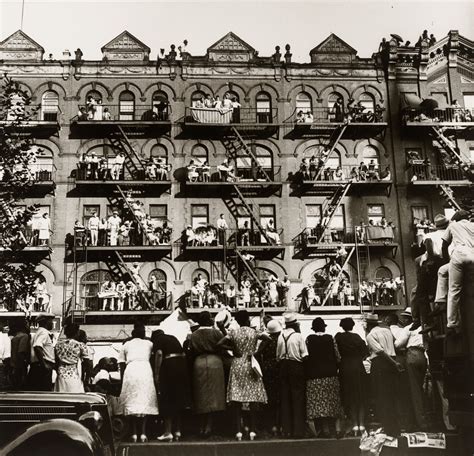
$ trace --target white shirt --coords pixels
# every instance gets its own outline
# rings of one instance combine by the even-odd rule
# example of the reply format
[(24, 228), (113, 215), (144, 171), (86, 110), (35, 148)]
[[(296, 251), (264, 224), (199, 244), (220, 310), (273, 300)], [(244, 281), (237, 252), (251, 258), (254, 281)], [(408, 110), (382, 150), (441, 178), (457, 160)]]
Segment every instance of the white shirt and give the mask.
[(43, 327), (39, 327), (35, 334), (32, 335), (31, 342), (31, 362), (37, 362), (39, 361), (34, 350), (34, 347), (41, 347), (43, 350), (45, 360), (51, 363), (55, 364), (55, 355), (52, 335), (50, 331)]
[(405, 347), (407, 348), (414, 347), (418, 347), (423, 348), (423, 338), (420, 332), (422, 328), (420, 327), (412, 331), (409, 329), (411, 325), (401, 328), (399, 333), (395, 340), (395, 348), (401, 348)]
[[(287, 359), (301, 362), (304, 358), (308, 356), (307, 346), (304, 339), (302, 335), (291, 328), (288, 328), (283, 330), (278, 338), (277, 347), (277, 359)], [(286, 340), (286, 347), (285, 344), (285, 338)]]
[(226, 220), (222, 218), (219, 218), (217, 221), (217, 228), (220, 229), (228, 229), (228, 226)]
[(426, 234), (423, 242), (426, 242), (426, 239), (431, 239), (432, 241), (433, 250), (433, 254), (440, 257), (442, 256), (442, 238), (445, 231), (446, 230), (436, 230), (438, 231), (431, 232)]
[(8, 335), (8, 334), (4, 333), (0, 333), (0, 361), (7, 359), (11, 357), (11, 340)]
[(366, 340), (369, 350), (371, 353), (371, 358), (375, 357), (382, 351), (386, 353), (390, 356), (394, 356), (397, 354), (395, 352), (394, 339), (390, 329), (382, 327), (374, 327), (367, 336)]

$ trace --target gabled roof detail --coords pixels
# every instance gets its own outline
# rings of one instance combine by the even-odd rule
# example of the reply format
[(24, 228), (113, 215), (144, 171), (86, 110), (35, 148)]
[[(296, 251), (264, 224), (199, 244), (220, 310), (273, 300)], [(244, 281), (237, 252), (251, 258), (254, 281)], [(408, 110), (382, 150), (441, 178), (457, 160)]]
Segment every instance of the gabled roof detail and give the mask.
[(150, 48), (129, 32), (126, 30), (120, 34), (105, 45), (101, 49), (104, 59), (113, 60), (149, 60)]
[(44, 53), (44, 48), (22, 31), (18, 30), (1, 42), (0, 43), (0, 60), (41, 60)]
[(356, 58), (357, 51), (336, 35), (331, 33), (324, 41), (310, 51), (311, 63), (335, 62), (350, 62)]
[(209, 60), (232, 62), (241, 62), (248, 61), (255, 57), (256, 53), (255, 49), (239, 37), (232, 32), (228, 32), (224, 37), (220, 39), (208, 48), (207, 53)]

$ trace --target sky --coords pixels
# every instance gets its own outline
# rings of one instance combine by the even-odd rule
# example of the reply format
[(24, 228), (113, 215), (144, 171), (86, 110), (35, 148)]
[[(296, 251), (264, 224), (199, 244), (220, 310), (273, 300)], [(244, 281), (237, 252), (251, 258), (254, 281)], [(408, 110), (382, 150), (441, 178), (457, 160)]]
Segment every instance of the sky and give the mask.
[[(65, 48), (72, 52), (80, 46), (85, 59), (101, 59), (101, 47), (124, 30), (128, 30), (151, 48), (150, 59), (155, 59), (161, 48), (168, 50), (171, 44), (180, 45), (185, 38), (189, 41), (188, 51), (195, 55), (204, 55), (207, 48), (231, 30), (259, 51), (260, 56), (272, 55), (276, 45), (284, 46), (290, 43), (294, 61), (309, 62), (309, 51), (333, 32), (358, 51), (359, 57), (370, 57), (377, 49), (381, 38), (396, 33), (413, 44), (425, 28), (439, 39), (455, 28), (467, 38), (474, 39), (474, 1), (409, 1), (405, 0), (299, 1), (294, 0), (280, 1), (262, 0), (258, 2), (248, 0), (218, 1), (170, 1), (150, 0), (138, 2), (84, 0), (80, 2), (69, 0), (61, 0), (46, 2), (38, 0), (24, 0), (23, 31), (45, 48), (46, 55), (52, 53), (55, 58), (60, 58)], [(0, 0), (0, 41), (20, 28), (22, 12), (22, 0)]]

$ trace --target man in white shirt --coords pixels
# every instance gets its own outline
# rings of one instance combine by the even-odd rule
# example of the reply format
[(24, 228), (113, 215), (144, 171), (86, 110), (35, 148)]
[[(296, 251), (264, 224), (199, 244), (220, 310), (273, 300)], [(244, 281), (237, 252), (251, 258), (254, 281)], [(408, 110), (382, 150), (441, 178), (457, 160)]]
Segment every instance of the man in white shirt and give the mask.
[(294, 313), (284, 314), (285, 328), (281, 333), (278, 339), (277, 346), (277, 358), (280, 362), (280, 394), (281, 422), (284, 436), (303, 437), (305, 433), (305, 374), (303, 362), (308, 355), (306, 344), (304, 339), (300, 332), (300, 326)]
[(4, 391), (10, 387), (9, 376), (10, 369), (11, 347), (11, 341), (7, 333), (4, 328), (2, 323), (0, 323), (0, 391)]
[(96, 212), (94, 211), (92, 215), (88, 221), (88, 225), (87, 227), (89, 231), (90, 237), (90, 242), (92, 246), (97, 246), (98, 242), (98, 235), (100, 222), (100, 218), (98, 217)]
[(383, 426), (385, 433), (391, 436), (397, 436), (400, 431), (399, 421), (397, 415), (397, 398), (396, 394), (399, 375), (398, 374), (401, 367), (395, 360), (395, 351), (393, 335), (385, 323), (377, 320), (377, 315), (372, 318), (366, 320), (368, 328), (371, 328), (366, 338), (369, 350), (371, 354), (371, 370), (370, 372), (374, 395), (376, 416), (378, 420)]
[(220, 214), (220, 215), (217, 221), (218, 239), (219, 245), (223, 245), (225, 244), (226, 236), (226, 230), (229, 228), (223, 214)]
[(409, 330), (412, 323), (411, 313), (411, 309), (407, 308), (401, 314), (402, 321), (405, 325), (397, 334), (395, 338), (395, 349), (406, 348), (406, 368), (409, 385), (410, 398), (413, 410), (415, 423), (418, 431), (426, 430), (426, 421), (424, 415), (423, 400), (424, 394), (423, 387), (427, 366), (427, 358), (426, 358), (422, 335), (420, 333), (422, 327), (418, 327), (414, 330)]
[(27, 384), (28, 391), (52, 391), (52, 373), (55, 363), (55, 355), (53, 343), (53, 337), (52, 333), (54, 314), (42, 313), (36, 319), (39, 326), (37, 330), (31, 337), (31, 362), (30, 369), (28, 373)]

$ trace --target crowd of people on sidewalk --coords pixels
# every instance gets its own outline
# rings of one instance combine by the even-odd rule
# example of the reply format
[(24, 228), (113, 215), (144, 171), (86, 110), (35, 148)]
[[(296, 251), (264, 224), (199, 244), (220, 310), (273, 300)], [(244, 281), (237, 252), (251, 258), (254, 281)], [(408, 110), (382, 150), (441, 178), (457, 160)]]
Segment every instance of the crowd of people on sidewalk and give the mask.
[(200, 312), (195, 321), (189, 320), (189, 333), (183, 341), (160, 327), (147, 338), (144, 324), (136, 323), (131, 335), (118, 349), (117, 362), (103, 358), (93, 367), (93, 354), (87, 343), (87, 335), (74, 323), (68, 323), (55, 345), (51, 336), (53, 315), (41, 314), (37, 319), (38, 329), (30, 335), (26, 320), (18, 321), (0, 340), (0, 379), (2, 389), (67, 392), (74, 393), (92, 390), (106, 394), (115, 413), (123, 415), (130, 420), (132, 441), (146, 441), (151, 432), (158, 435), (158, 428), (147, 422), (147, 417), (159, 415), (163, 423), (159, 442), (181, 439), (182, 419), (190, 412), (196, 416), (188, 433), (207, 437), (217, 432), (219, 421), (228, 420), (236, 439), (241, 441), (247, 428), (250, 441), (260, 433), (294, 438), (315, 437), (341, 437), (361, 434), (367, 426), (382, 426), (389, 435), (396, 436), (403, 430), (427, 430), (427, 424), (423, 402), (427, 362), (419, 327), (413, 331), (410, 308), (398, 315), (391, 313), (381, 321), (371, 314), (366, 320), (366, 342), (354, 329), (355, 323), (351, 317), (340, 320), (340, 330), (334, 337), (326, 332), (327, 323), (319, 316), (312, 321), (310, 335), (303, 337), (297, 314), (287, 313), (278, 319), (263, 315), (251, 319), (247, 310), (242, 309), (232, 314), (226, 310), (219, 312), (214, 319), (208, 311)]

